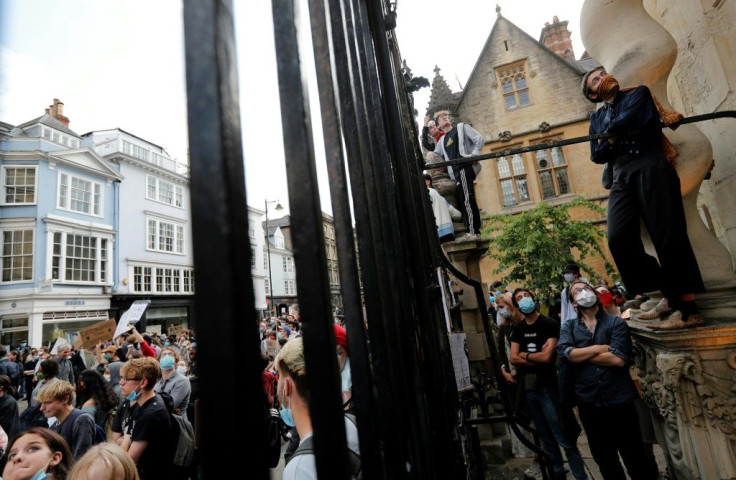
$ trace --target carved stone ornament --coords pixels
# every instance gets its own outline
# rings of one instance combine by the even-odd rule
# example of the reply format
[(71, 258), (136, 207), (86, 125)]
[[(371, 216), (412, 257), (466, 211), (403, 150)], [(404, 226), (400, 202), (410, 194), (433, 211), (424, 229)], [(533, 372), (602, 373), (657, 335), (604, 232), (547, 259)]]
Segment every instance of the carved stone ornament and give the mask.
[(500, 133), (499, 132), (498, 138), (502, 141), (506, 142), (511, 140), (512, 136), (511, 132), (509, 131), (504, 131)]
[(652, 410), (655, 422), (660, 424), (670, 460), (678, 470), (685, 469), (704, 479), (714, 474), (719, 476), (712, 478), (727, 478), (736, 468), (734, 445), (736, 438), (736, 385), (733, 380), (733, 369), (727, 358), (704, 360), (695, 351), (672, 353), (637, 344), (636, 366), (644, 400)]
[(548, 122), (544, 121), (538, 126), (540, 133), (544, 133), (548, 132), (551, 128), (550, 124)]

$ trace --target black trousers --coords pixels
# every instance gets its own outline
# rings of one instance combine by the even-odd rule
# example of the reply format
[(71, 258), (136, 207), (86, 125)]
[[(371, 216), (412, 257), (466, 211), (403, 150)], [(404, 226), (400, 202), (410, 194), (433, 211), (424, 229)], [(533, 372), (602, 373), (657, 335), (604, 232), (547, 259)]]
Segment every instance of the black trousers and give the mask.
[(600, 407), (587, 403), (578, 401), (578, 412), (587, 436), (591, 453), (599, 468), (604, 480), (627, 480), (626, 476), (619, 460), (619, 453), (630, 478), (634, 480), (658, 480), (658, 474), (656, 462), (652, 463), (651, 458), (647, 455), (640, 429), (637, 412), (632, 402), (614, 406)]
[[(680, 294), (701, 292), (705, 290), (700, 271), (687, 232), (686, 222), (680, 189), (680, 181), (676, 171), (658, 150), (654, 149), (636, 158), (621, 157), (614, 162), (614, 182), (610, 192), (608, 207), (608, 243), (616, 265), (627, 289), (633, 294), (638, 294), (660, 290), (671, 300)], [(659, 260), (646, 253), (640, 235), (640, 223), (642, 219), (646, 226)]]
[(479, 210), (477, 204), (473, 183), (476, 177), (475, 173), (471, 165), (464, 165), (460, 168), (456, 168), (454, 171), (456, 182), (457, 195), (459, 204), (458, 208), (462, 213), (470, 234), (481, 234), (481, 220)]

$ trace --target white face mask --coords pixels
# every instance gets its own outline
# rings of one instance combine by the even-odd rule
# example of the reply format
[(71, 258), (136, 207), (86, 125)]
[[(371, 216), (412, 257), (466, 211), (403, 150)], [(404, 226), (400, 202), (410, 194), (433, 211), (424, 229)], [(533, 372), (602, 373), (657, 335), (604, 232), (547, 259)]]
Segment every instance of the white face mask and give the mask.
[(178, 366), (176, 369), (178, 373), (182, 375), (186, 375), (187, 371), (187, 367), (185, 366)]
[(597, 295), (590, 290), (584, 289), (575, 297), (575, 301), (580, 307), (587, 308), (591, 307), (596, 304), (597, 300)]
[(565, 282), (570, 283), (574, 280), (574, 275), (570, 273), (566, 273), (565, 275), (564, 273), (564, 278)]

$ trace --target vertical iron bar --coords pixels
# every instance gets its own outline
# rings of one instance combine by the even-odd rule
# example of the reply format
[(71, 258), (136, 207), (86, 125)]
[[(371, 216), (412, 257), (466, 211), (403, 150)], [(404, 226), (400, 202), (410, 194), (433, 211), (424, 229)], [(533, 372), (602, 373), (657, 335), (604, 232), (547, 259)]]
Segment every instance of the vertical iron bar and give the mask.
[[(265, 438), (267, 417), (256, 412), (264, 412), (265, 401), (261, 378), (260, 349), (252, 283), (249, 265), (250, 244), (246, 229), (248, 224), (238, 96), (232, 5), (230, 0), (184, 0), (184, 15), (189, 138), (191, 159), (191, 205), (197, 290), (195, 300), (200, 388), (202, 392), (217, 392), (217, 395), (202, 395), (197, 424), (202, 438), (217, 438), (218, 442), (201, 442), (204, 478), (214, 477), (223, 459), (236, 459), (248, 467), (251, 478), (268, 479), (268, 470), (263, 464), (266, 443), (255, 448), (242, 448), (242, 432), (246, 431), (255, 438)], [(222, 412), (249, 412), (241, 416), (238, 429), (221, 429)], [(229, 372), (220, 368), (222, 364), (239, 366), (240, 383), (232, 383)]]
[[(431, 432), (431, 448), (417, 451), (423, 465), (440, 478), (454, 478), (464, 470), (462, 455), (453, 439), (458, 433), (454, 410), (447, 406), (457, 406), (457, 396), (447, 380), (455, 378), (448, 366), (450, 360), (448, 339), (438, 327), (442, 323), (437, 298), (432, 302), (426, 296), (430, 287), (434, 282), (430, 255), (425, 251), (408, 251), (407, 256), (412, 262), (416, 292), (415, 296), (420, 305), (417, 314), (425, 318), (425, 325), (417, 324), (425, 362), (417, 371), (422, 376), (418, 391), (422, 391), (427, 402), (423, 416), (429, 424), (427, 432)], [(409, 151), (404, 142), (405, 132), (402, 128), (403, 79), (400, 74), (399, 57), (390, 52), (386, 33), (384, 3), (379, 0), (368, 0), (367, 5), (367, 21), (374, 40), (383, 108), (386, 115), (389, 149), (396, 166), (395, 174), (398, 182), (403, 188), (397, 190), (397, 198), (407, 221), (416, 221), (424, 214), (415, 209), (422, 201), (413, 188), (419, 185), (418, 163), (409, 161), (406, 156)], [(427, 227), (414, 224), (406, 236), (416, 245), (426, 244), (426, 239), (418, 238), (418, 232)], [(396, 39), (392, 38), (392, 47), (396, 50)], [(435, 376), (427, 375), (428, 368)], [(446, 461), (438, 462), (443, 456)], [(434, 302), (434, 308), (428, 308)]]
[[(422, 413), (408, 400), (417, 393), (414, 371), (416, 352), (410, 336), (396, 334), (397, 323), (412, 316), (409, 305), (413, 300), (408, 287), (410, 282), (406, 277), (400, 245), (400, 225), (397, 219), (393, 180), (387, 155), (382, 124), (373, 120), (381, 117), (381, 109), (373, 110), (368, 100), (381, 93), (368, 90), (364, 72), (370, 69), (369, 58), (372, 53), (363, 56), (356, 52), (358, 41), (353, 25), (353, 11), (350, 3), (330, 0), (333, 36), (344, 39), (339, 46), (347, 68), (337, 69), (342, 104), (350, 114), (343, 117), (346, 138), (355, 138), (356, 142), (348, 142), (349, 160), (353, 160), (350, 171), (358, 170), (363, 173), (363, 190), (366, 194), (367, 202), (360, 211), (356, 205), (357, 229), (367, 222), (373, 242), (374, 259), (364, 257), (361, 244), (361, 267), (376, 268), (375, 288), (365, 292), (373, 363), (381, 411), (379, 420), (387, 467), (393, 473), (409, 471), (416, 475), (417, 462), (410, 456), (412, 439), (418, 437), (411, 433)], [(355, 189), (357, 182), (352, 180), (351, 184)], [(378, 294), (372, 298), (371, 292)]]
[(283, 133), (290, 207), (292, 214), (293, 240), (300, 310), (303, 320), (304, 355), (307, 368), (310, 414), (313, 426), (317, 473), (321, 479), (349, 479), (347, 446), (339, 384), (338, 366), (332, 318), (323, 225), (314, 155), (306, 78), (302, 74), (297, 36), (298, 22), (298, 6), (296, 0), (273, 0), (274, 29)]
[[(358, 425), (364, 478), (382, 478), (382, 458), (375, 432), (372, 379), (362, 308), (351, 214), (340, 127), (340, 114), (334, 89), (331, 56), (334, 41), (328, 28), (324, 0), (310, 0), (310, 18), (322, 117), (326, 159), (335, 225), (342, 293), (345, 307), (345, 319), (348, 336), (350, 362), (352, 378), (352, 401), (355, 408)], [(341, 56), (334, 59), (338, 70), (344, 67), (344, 60)]]

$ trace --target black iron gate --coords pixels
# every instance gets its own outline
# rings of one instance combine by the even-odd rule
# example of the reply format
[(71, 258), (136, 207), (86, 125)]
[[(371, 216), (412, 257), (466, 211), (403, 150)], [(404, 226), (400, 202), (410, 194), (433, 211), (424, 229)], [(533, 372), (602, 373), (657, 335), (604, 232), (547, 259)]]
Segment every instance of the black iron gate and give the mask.
[[(469, 463), (458, 422), (459, 405), (436, 270), (443, 261), (422, 175), (422, 160), (410, 96), (406, 91), (390, 3), (380, 0), (309, 0), (309, 8), (328, 171), (353, 378), (353, 395), (359, 430), (364, 478), (463, 478), (483, 475), (478, 457)], [(261, 438), (267, 423), (260, 413), (262, 393), (258, 331), (249, 266), (249, 244), (231, 0), (184, 0), (193, 225), (198, 289), (196, 307), (202, 394), (200, 418), (204, 478), (210, 478), (223, 466), (247, 471), (247, 478), (268, 478), (268, 470), (261, 466), (262, 451), (245, 446)], [(296, 1), (273, 0), (273, 14), (293, 239), (313, 424), (318, 473), (322, 479), (349, 478), (338, 379), (327, 270), (307, 90), (299, 54)], [(472, 287), (479, 304), (484, 304), (479, 282)], [(494, 341), (488, 345), (495, 358)]]

